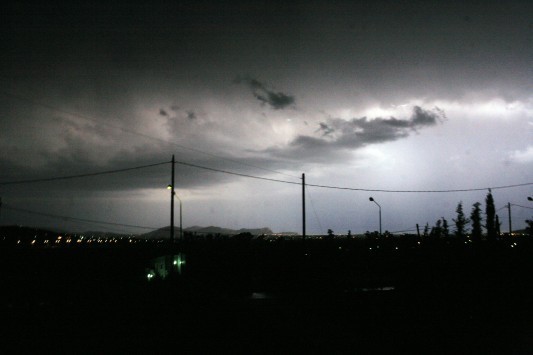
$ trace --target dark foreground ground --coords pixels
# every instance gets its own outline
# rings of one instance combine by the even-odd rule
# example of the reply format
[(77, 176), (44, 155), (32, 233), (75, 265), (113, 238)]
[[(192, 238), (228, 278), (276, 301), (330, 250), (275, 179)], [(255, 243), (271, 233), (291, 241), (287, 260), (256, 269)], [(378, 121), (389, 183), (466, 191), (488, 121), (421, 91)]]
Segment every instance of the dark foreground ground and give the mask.
[(533, 354), (533, 246), (529, 241), (516, 239), (518, 245), (511, 247), (515, 240), (477, 245), (441, 242), (418, 244), (414, 241), (314, 241), (304, 246), (300, 243), (252, 241), (203, 241), (174, 246), (188, 256), (184, 273), (163, 281), (146, 279), (145, 266), (150, 258), (168, 251), (165, 247), (105, 248), (57, 248), (39, 249), (6, 247), (1, 249), (0, 312), (3, 329), (0, 344), (0, 353), (164, 353), (338, 353)]

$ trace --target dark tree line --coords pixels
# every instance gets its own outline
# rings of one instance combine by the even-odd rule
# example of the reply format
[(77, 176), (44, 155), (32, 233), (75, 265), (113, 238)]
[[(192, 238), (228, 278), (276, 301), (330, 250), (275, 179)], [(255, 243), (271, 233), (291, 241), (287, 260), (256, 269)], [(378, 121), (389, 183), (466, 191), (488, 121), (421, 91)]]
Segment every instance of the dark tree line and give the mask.
[[(469, 218), (466, 217), (461, 200), (456, 207), (456, 217), (453, 221), (455, 225), (454, 235), (458, 238), (465, 239), (470, 232), (472, 241), (480, 241), (483, 236), (483, 227), (486, 231), (486, 239), (489, 241), (495, 241), (501, 234), (500, 229), (501, 223), (496, 212), (494, 199), (490, 188), (485, 199), (485, 212), (483, 217), (482, 214), (481, 202), (475, 202), (472, 207)], [(450, 235), (447, 219), (443, 217), (434, 224), (436, 225), (430, 229), (427, 223), (424, 229), (424, 236), (446, 237)], [(528, 221), (529, 229), (533, 228), (533, 221)]]

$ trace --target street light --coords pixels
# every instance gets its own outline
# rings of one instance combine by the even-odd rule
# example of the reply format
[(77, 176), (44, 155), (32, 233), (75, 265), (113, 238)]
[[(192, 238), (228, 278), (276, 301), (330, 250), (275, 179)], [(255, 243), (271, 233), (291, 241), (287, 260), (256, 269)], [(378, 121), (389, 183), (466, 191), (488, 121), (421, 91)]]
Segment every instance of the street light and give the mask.
[(530, 201), (533, 201), (533, 197), (529, 196), (526, 198)]
[[(173, 186), (170, 183), (167, 187), (167, 189), (171, 190), (172, 197), (176, 197), (177, 198), (179, 202), (180, 212), (180, 240), (184, 239), (183, 238), (182, 218), (182, 201), (179, 197), (174, 190)], [(172, 224), (171, 228), (173, 228), (173, 206), (172, 209)]]
[(376, 204), (379, 208), (379, 229), (380, 237), (382, 234), (382, 230), (381, 213), (381, 206), (372, 198), (374, 197), (370, 197), (369, 200), (370, 201), (376, 203)]

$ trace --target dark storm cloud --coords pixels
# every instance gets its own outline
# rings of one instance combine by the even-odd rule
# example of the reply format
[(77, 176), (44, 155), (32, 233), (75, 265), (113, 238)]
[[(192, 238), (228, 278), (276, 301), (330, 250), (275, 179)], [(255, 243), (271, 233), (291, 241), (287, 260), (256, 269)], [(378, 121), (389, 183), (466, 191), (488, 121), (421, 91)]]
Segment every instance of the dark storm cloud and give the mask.
[(347, 120), (339, 118), (330, 118), (325, 122), (320, 122), (317, 131), (322, 133), (321, 137), (314, 137), (299, 135), (286, 148), (271, 148), (266, 151), (276, 156), (282, 156), (288, 158), (320, 158), (324, 156), (335, 156), (332, 153), (344, 150), (353, 150), (371, 144), (388, 142), (407, 137), (410, 133), (427, 126), (433, 126), (444, 116), (444, 112), (438, 108), (427, 110), (415, 105), (410, 119), (404, 120), (393, 117), (369, 119), (364, 117)]
[(170, 132), (175, 133), (180, 129), (180, 125), (183, 124), (183, 118), (185, 118), (189, 121), (193, 121), (198, 119), (198, 113), (192, 109), (188, 110), (180, 110), (180, 107), (174, 105), (169, 109), (173, 112), (170, 113), (166, 110), (162, 108), (158, 111), (160, 116), (166, 117), (166, 122), (167, 126), (170, 130)]
[(191, 110), (190, 110), (188, 111), (187, 112), (187, 118), (191, 120), (193, 120), (197, 118), (197, 116), (195, 112)]
[(285, 109), (289, 107), (295, 103), (295, 98), (292, 96), (281, 92), (277, 92), (272, 90), (268, 88), (264, 84), (257, 80), (252, 78), (245, 77), (243, 78), (237, 78), (233, 81), (238, 84), (243, 83), (248, 85), (252, 92), (255, 98), (260, 101), (263, 105), (267, 104), (268, 105), (275, 110)]
[(323, 136), (325, 136), (335, 131), (334, 129), (327, 124), (323, 122), (320, 122), (319, 124), (319, 128), (315, 131), (317, 132), (321, 131), (323, 134)]

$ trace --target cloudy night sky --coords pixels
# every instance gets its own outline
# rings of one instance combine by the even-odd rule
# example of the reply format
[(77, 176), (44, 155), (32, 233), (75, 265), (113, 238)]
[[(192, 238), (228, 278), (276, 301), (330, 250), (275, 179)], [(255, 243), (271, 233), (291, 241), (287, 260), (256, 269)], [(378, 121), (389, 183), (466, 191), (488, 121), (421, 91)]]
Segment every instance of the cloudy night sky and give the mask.
[[(490, 2), (456, 1), (309, 1), (293, 2), (259, 1), (225, 6), (222, 2), (178, 1), (162, 6), (132, 1), (117, 5), (91, 1), (60, 6), (44, 2), (1, 5), (0, 169), (1, 225), (16, 224), (66, 229), (144, 232), (148, 230), (71, 220), (67, 217), (157, 228), (169, 225), (170, 163), (109, 174), (48, 181), (26, 181), (110, 171), (169, 162), (174, 153), (177, 163), (175, 189), (183, 203), (183, 227), (212, 225), (235, 229), (269, 227), (276, 232), (288, 231), (301, 232), (301, 176), (304, 172), (308, 184), (338, 188), (307, 186), (306, 202), (308, 234), (325, 234), (328, 228), (339, 234), (378, 230), (378, 206), (368, 200), (371, 195), (382, 207), (383, 231), (413, 230), (417, 224), (433, 226), (442, 216), (452, 225), (457, 204), (462, 200), (467, 216), (476, 200), (483, 204), (488, 187), (519, 186), (492, 190), (504, 232), (508, 230), (507, 203), (512, 203), (512, 229), (522, 229), (533, 214), (528, 196), (533, 196), (533, 3), (527, 0)], [(469, 189), (474, 191), (420, 192)]]

